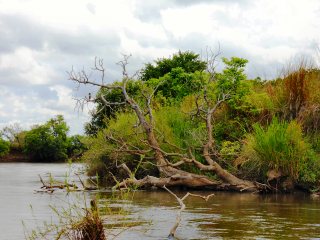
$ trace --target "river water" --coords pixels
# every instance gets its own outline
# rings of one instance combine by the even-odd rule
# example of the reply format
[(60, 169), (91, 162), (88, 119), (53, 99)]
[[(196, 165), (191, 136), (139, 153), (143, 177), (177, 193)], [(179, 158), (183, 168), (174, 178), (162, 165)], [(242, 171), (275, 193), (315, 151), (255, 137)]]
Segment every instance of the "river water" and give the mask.
[[(55, 215), (49, 205), (54, 206), (58, 209), (82, 198), (88, 200), (93, 197), (98, 198), (101, 207), (111, 210), (116, 214), (103, 216), (109, 235), (108, 239), (112, 239), (114, 234), (118, 234), (115, 239), (119, 240), (132, 239), (136, 240), (143, 239), (165, 239), (174, 223), (179, 205), (172, 196), (166, 192), (158, 191), (151, 192), (143, 191), (137, 191), (123, 197), (114, 196), (110, 198), (111, 192), (97, 193), (67, 193), (63, 191), (58, 191), (52, 194), (42, 193), (35, 193), (42, 185), (39, 180), (38, 174), (47, 179), (49, 172), (55, 179), (63, 181), (67, 177), (69, 181), (78, 181), (73, 173), (79, 171), (82, 165), (50, 164), (16, 163), (0, 163), (0, 240), (7, 240), (24, 239), (24, 233), (42, 225), (44, 221), (55, 221)], [(182, 220), (177, 232), (177, 239), (320, 239), (320, 199), (315, 199), (306, 194), (272, 195), (242, 194), (217, 192), (207, 203), (198, 198), (190, 198), (185, 201), (186, 208), (182, 215)], [(183, 196), (186, 192), (176, 192), (178, 196)], [(199, 194), (210, 194), (207, 192), (195, 192)]]

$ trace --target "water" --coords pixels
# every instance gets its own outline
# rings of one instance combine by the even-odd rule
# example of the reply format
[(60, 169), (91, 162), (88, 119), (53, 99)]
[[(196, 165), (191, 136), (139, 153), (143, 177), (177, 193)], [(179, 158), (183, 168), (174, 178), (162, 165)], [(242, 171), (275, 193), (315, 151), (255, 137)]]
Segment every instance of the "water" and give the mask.
[[(40, 190), (42, 185), (39, 179), (39, 173), (44, 179), (48, 179), (50, 172), (56, 180), (63, 181), (69, 173), (81, 167), (80, 165), (75, 165), (71, 168), (66, 164), (44, 164), (22, 163), (0, 163), (0, 240), (9, 240), (24, 239), (24, 229), (22, 221), (25, 221), (29, 228), (32, 229), (46, 221), (50, 222), (54, 217), (53, 213), (49, 205), (60, 207), (61, 206), (65, 206), (68, 202), (73, 201), (74, 196), (70, 195), (67, 196), (65, 192), (59, 191), (53, 194), (35, 193), (35, 190)], [(75, 180), (74, 175), (69, 181)]]
[[(182, 221), (177, 231), (177, 239), (320, 239), (320, 199), (314, 199), (304, 194), (278, 195), (263, 195), (228, 193), (217, 192), (207, 203), (198, 198), (190, 198), (185, 201), (187, 208), (182, 214)], [(66, 173), (76, 172), (80, 165), (75, 165), (71, 169), (65, 164), (1, 163), (0, 172), (0, 239), (9, 240), (24, 239), (24, 228), (22, 224), (22, 220), (26, 223), (29, 229), (41, 225), (43, 221), (55, 221), (55, 216), (48, 205), (53, 205), (58, 208), (73, 202), (82, 197), (84, 193), (72, 193), (67, 195), (64, 191), (58, 191), (53, 194), (34, 193), (34, 190), (39, 190), (41, 186), (38, 173), (45, 177), (47, 173), (51, 173), (55, 179), (65, 180)], [(120, 200), (110, 200), (110, 193), (99, 193), (100, 206), (107, 206), (116, 212), (120, 209), (124, 209), (126, 213), (103, 217), (105, 223), (108, 228), (109, 239), (112, 239), (112, 235), (121, 232), (115, 239), (119, 240), (130, 239), (165, 239), (174, 223), (179, 205), (172, 196), (165, 192), (156, 192), (138, 191)], [(98, 193), (85, 193), (87, 200)], [(71, 176), (69, 181), (77, 181), (75, 177)], [(120, 227), (124, 221), (126, 228)], [(209, 194), (206, 192), (196, 192), (200, 194)], [(178, 192), (179, 197), (185, 192)]]

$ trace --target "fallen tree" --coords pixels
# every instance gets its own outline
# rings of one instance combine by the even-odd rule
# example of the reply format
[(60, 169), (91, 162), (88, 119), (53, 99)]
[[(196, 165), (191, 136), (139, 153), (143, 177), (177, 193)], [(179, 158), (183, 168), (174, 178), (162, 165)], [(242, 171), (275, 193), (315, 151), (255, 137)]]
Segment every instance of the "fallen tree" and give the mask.
[[(167, 152), (161, 148), (158, 139), (155, 120), (154, 119), (152, 105), (153, 98), (157, 89), (161, 83), (151, 89), (150, 86), (142, 95), (144, 99), (144, 104), (139, 103), (127, 93), (127, 83), (131, 78), (127, 72), (128, 56), (124, 56), (124, 59), (118, 63), (122, 69), (122, 81), (116, 84), (108, 84), (104, 82), (105, 70), (102, 60), (96, 60), (93, 70), (100, 73), (101, 77), (98, 81), (90, 78), (91, 75), (84, 70), (77, 72), (72, 69), (69, 73), (69, 79), (80, 85), (91, 85), (109, 91), (117, 89), (121, 91), (123, 101), (117, 101), (111, 102), (106, 100), (102, 94), (95, 97), (90, 95), (78, 101), (82, 104), (89, 102), (94, 102), (101, 101), (108, 107), (123, 105), (129, 106), (136, 116), (138, 121), (138, 126), (142, 129), (144, 138), (140, 139), (146, 147), (142, 149), (136, 146), (133, 146), (122, 139), (118, 139), (110, 135), (106, 136), (106, 140), (114, 142), (119, 147), (119, 151), (141, 156), (147, 153), (152, 153), (152, 161), (160, 172), (159, 176), (146, 176), (138, 180), (128, 167), (124, 164), (120, 166), (127, 171), (130, 177), (122, 180), (116, 186), (120, 188), (129, 186), (144, 187), (148, 187), (152, 186), (161, 187), (166, 186), (171, 187), (178, 186), (182, 186), (190, 188), (203, 188), (252, 192), (260, 191), (266, 186), (250, 181), (244, 180), (232, 174), (225, 169), (216, 161), (218, 157), (215, 150), (215, 144), (212, 132), (213, 116), (223, 103), (232, 99), (235, 92), (243, 77), (241, 74), (247, 61), (239, 58), (234, 58), (231, 60), (224, 59), (225, 63), (229, 64), (229, 68), (220, 78), (211, 72), (209, 82), (217, 85), (218, 92), (214, 95), (218, 96), (213, 99), (208, 96), (208, 90), (206, 85), (197, 95), (195, 102), (196, 108), (192, 114), (203, 120), (206, 126), (206, 139), (203, 143), (201, 153), (205, 162), (201, 161), (192, 153), (192, 149), (186, 149), (183, 153), (181, 149), (176, 152)], [(210, 172), (216, 175), (218, 180), (209, 177), (204, 174), (197, 174), (182, 170), (181, 166), (191, 164), (201, 172)], [(179, 160), (170, 161), (173, 157)], [(208, 66), (214, 66), (211, 62)], [(215, 61), (215, 57), (210, 60)]]

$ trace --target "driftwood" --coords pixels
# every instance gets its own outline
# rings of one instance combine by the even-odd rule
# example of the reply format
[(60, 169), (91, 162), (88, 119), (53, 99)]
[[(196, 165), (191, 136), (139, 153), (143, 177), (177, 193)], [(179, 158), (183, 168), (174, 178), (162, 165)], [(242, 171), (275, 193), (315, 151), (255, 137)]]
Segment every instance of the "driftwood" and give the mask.
[(60, 189), (67, 189), (68, 193), (70, 191), (89, 191), (96, 190), (99, 188), (97, 187), (92, 187), (86, 186), (82, 180), (79, 175), (77, 175), (82, 186), (82, 188), (78, 187), (75, 183), (69, 184), (71, 183), (62, 183), (56, 184), (58, 183), (53, 184), (50, 182), (51, 183), (46, 183), (41, 176), (40, 174), (39, 176), (40, 182), (42, 183), (41, 190), (36, 190), (37, 193), (53, 193), (55, 190)]
[(177, 214), (176, 221), (173, 227), (171, 229), (168, 238), (171, 238), (175, 236), (176, 232), (177, 229), (181, 221), (181, 215), (184, 210), (186, 207), (184, 203), (184, 200), (190, 196), (200, 198), (206, 201), (207, 201), (215, 194), (211, 194), (206, 196), (199, 195), (197, 194), (193, 194), (189, 192), (186, 194), (181, 198), (180, 198), (165, 186), (161, 187), (166, 190), (168, 192), (173, 196), (175, 197), (175, 198), (178, 202), (180, 206), (180, 208)]

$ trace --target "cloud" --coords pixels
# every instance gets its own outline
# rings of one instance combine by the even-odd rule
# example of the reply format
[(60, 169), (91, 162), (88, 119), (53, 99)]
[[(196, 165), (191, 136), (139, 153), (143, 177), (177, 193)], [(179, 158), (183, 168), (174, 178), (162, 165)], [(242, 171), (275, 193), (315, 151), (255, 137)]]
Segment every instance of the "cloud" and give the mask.
[(94, 15), (96, 12), (96, 6), (94, 4), (90, 3), (89, 3), (86, 5), (88, 10)]
[(104, 58), (106, 70), (106, 81), (110, 82), (121, 78), (121, 68), (115, 64), (121, 59), (121, 53), (132, 54), (128, 70), (132, 73), (141, 68), (144, 64), (158, 58), (167, 57), (180, 50), (191, 50), (199, 53), (204, 52), (207, 46), (215, 50), (220, 43), (222, 55), (228, 57), (237, 56), (249, 59), (247, 71), (249, 77), (276, 78), (279, 69), (291, 57), (301, 53), (316, 57), (316, 49), (319, 45), (320, 35), (318, 24), (320, 20), (320, 3), (316, 0), (303, 1), (297, 0), (244, 1), (201, 0), (197, 1), (187, 0), (165, 0), (161, 1), (123, 0), (116, 1), (90, 0), (49, 1), (37, 0), (12, 0), (0, 2), (0, 33), (1, 37), (0, 52), (0, 127), (18, 120), (26, 127), (45, 121), (57, 114), (64, 114), (72, 128), (72, 133), (82, 132), (83, 122), (88, 121), (88, 110), (93, 106), (86, 107), (84, 113), (73, 110), (77, 101), (73, 99), (97, 92), (96, 88), (81, 87), (77, 89), (75, 84), (68, 80), (68, 73), (71, 69), (92, 71), (95, 56)]

